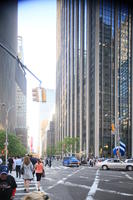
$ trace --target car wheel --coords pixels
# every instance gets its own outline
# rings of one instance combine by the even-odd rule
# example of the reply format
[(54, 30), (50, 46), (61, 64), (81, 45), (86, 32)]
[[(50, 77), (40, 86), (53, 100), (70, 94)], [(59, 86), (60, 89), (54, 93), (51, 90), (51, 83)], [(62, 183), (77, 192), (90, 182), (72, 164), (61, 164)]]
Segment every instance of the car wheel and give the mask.
[(133, 169), (133, 167), (131, 166), (127, 166), (127, 170), (130, 171), (132, 171)]
[(103, 170), (107, 170), (109, 168), (105, 165), (103, 165), (102, 168)]

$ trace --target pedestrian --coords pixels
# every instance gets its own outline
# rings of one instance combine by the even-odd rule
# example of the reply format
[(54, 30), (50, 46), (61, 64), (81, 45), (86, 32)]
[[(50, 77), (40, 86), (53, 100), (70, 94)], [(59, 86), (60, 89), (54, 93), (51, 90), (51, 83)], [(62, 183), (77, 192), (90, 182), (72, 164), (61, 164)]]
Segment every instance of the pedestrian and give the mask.
[(22, 159), (18, 156), (15, 161), (16, 169), (16, 178), (19, 178), (17, 177), (21, 178), (21, 171)]
[(90, 157), (89, 162), (89, 166), (93, 167), (93, 161)]
[(48, 159), (48, 165), (50, 168), (52, 164), (51, 157)]
[(49, 165), (48, 164), (48, 158), (46, 158), (45, 161), (45, 166)]
[(40, 184), (41, 178), (44, 172), (44, 168), (43, 164), (39, 158), (37, 162), (35, 165), (35, 171), (37, 180), (38, 190), (39, 192), (40, 190)]
[(2, 165), (0, 167), (0, 200), (10, 200), (14, 199), (16, 191), (16, 189), (17, 185), (13, 176), (9, 175), (8, 174), (8, 166)]
[(2, 165), (3, 161), (1, 157), (0, 158), (0, 167)]
[[(33, 165), (33, 169), (34, 167), (37, 162), (37, 158), (33, 157), (34, 156), (30, 155), (30, 161), (31, 161)], [(34, 178), (35, 171), (33, 171), (33, 176)]]
[(14, 162), (12, 157), (9, 157), (8, 160), (8, 169), (11, 174), (13, 169), (13, 164)]
[(24, 200), (49, 200), (51, 199), (47, 196), (49, 195), (47, 195), (43, 192), (34, 191), (28, 194), (23, 198), (21, 199)]
[(30, 160), (29, 156), (25, 156), (24, 159), (22, 166), (23, 172), (24, 186), (24, 190), (25, 192), (29, 192), (29, 186), (30, 182), (33, 178), (33, 165)]
[(3, 161), (1, 157), (0, 158), (0, 167), (2, 165)]

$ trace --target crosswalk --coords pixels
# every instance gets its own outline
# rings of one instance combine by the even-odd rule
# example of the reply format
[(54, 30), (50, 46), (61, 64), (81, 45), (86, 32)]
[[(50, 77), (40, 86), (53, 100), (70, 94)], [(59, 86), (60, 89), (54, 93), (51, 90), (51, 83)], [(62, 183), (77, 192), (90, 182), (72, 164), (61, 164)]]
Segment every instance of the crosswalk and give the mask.
[[(22, 178), (18, 179), (16, 179), (17, 187), (16, 191), (15, 200), (21, 200), (21, 198), (25, 196), (26, 193), (24, 191), (24, 182)], [(30, 184), (29, 189), (30, 192), (38, 190), (37, 189), (37, 184), (36, 180), (32, 180)]]
[[(57, 171), (61, 171), (63, 170), (67, 171), (68, 169), (68, 171), (72, 169), (71, 168), (63, 166), (64, 165), (59, 165), (61, 166), (57, 166), (45, 167), (45, 171), (46, 177), (44, 178), (42, 178), (42, 182), (43, 180), (53, 182), (53, 178), (52, 180), (53, 174), (55, 174), (57, 173)], [(11, 175), (15, 178), (17, 185), (16, 191), (15, 198), (14, 200), (20, 200), (27, 194), (24, 190), (24, 181), (22, 177), (20, 178), (16, 178), (16, 174), (14, 170)], [(34, 179), (30, 182), (29, 189), (30, 192), (35, 191), (37, 191), (37, 185), (36, 176), (34, 176)], [(43, 191), (42, 187), (40, 187), (40, 190)], [(51, 176), (52, 174), (52, 178)]]
[[(27, 194), (24, 190), (24, 181), (22, 177), (20, 178), (16, 178), (16, 175), (14, 170), (11, 175), (15, 178), (17, 185), (16, 191), (15, 198), (14, 200), (20, 200)], [(35, 191), (37, 191), (37, 185), (36, 176), (34, 176), (34, 179), (30, 182), (29, 189), (30, 192)], [(64, 169), (64, 166), (56, 167), (58, 166), (51, 166), (51, 168), (49, 167), (45, 167), (45, 172), (47, 175), (51, 173), (52, 172), (54, 171), (52, 170), (59, 170), (63, 167)], [(40, 190), (43, 191), (43, 190), (40, 186)], [(45, 179), (48, 179), (48, 177), (46, 178), (45, 176)]]

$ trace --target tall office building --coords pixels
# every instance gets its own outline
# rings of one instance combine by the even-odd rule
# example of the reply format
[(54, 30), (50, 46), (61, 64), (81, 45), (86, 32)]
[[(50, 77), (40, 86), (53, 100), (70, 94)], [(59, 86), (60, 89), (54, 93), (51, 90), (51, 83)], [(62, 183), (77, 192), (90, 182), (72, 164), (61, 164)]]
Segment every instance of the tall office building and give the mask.
[(55, 115), (53, 115), (52, 118), (51, 122), (50, 120), (46, 131), (46, 138), (45, 136), (46, 140), (45, 146), (46, 144), (45, 148), (46, 148), (44, 152), (45, 155), (49, 155), (47, 154), (52, 155), (53, 155), (55, 147)]
[[(21, 126), (22, 124), (22, 117), (25, 121), (25, 108), (23, 113), (21, 113), (21, 123), (20, 120), (20, 114), (18, 119), (18, 110), (22, 108), (23, 104), (22, 105), (23, 99), (19, 99), (20, 95), (20, 93), (23, 94), (26, 99), (26, 82), (25, 73), (24, 71), (18, 63), (16, 59), (18, 54), (17, 53), (17, 20), (18, 2), (17, 0), (11, 1), (6, 0), (0, 2), (0, 129), (1, 129), (5, 130), (7, 125), (8, 125), (8, 131), (17, 134), (18, 132), (17, 128)], [(24, 143), (26, 143), (26, 136), (25, 139)], [(8, 123), (6, 126), (6, 121), (8, 121)]]
[[(16, 130), (16, 134), (20, 139), (23, 145), (27, 148), (27, 140), (28, 140), (27, 136), (27, 132), (26, 115), (27, 112), (26, 107), (26, 98), (27, 94), (26, 91), (27, 87), (27, 83), (25, 75), (25, 71), (21, 69), (21, 75), (23, 78), (23, 80), (21, 80), (21, 85), (17, 85), (19, 84), (16, 82)], [(18, 36), (18, 56), (21, 62), (24, 63), (23, 48), (23, 40), (21, 36)], [(21, 86), (23, 81), (24, 84), (25, 82), (25, 88), (24, 90)]]
[[(57, 0), (57, 49), (56, 96), (56, 142), (61, 141), (66, 137), (80, 137), (80, 152), (87, 154), (96, 156), (113, 154), (112, 150), (117, 144), (118, 146), (120, 140), (126, 144), (126, 156), (133, 156), (133, 80), (133, 73), (132, 75), (133, 63), (132, 55), (133, 49), (133, 8), (129, 5), (128, 1), (99, 0), (75, 0)], [(112, 133), (111, 126), (114, 123), (115, 129)]]

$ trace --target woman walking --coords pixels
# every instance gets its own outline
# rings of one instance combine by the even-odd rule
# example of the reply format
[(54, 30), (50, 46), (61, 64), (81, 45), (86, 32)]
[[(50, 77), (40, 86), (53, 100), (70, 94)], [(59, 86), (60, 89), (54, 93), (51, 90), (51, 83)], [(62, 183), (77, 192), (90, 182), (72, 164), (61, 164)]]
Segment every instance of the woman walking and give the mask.
[(35, 165), (35, 170), (37, 181), (38, 187), (38, 191), (40, 191), (40, 185), (41, 177), (44, 172), (44, 168), (43, 164), (39, 158), (37, 162)]
[(29, 192), (29, 186), (30, 182), (33, 178), (33, 164), (31, 162), (29, 157), (27, 156), (23, 158), (25, 159), (24, 160), (22, 166), (23, 175), (24, 181), (24, 189), (25, 187), (24, 191), (26, 192)]

